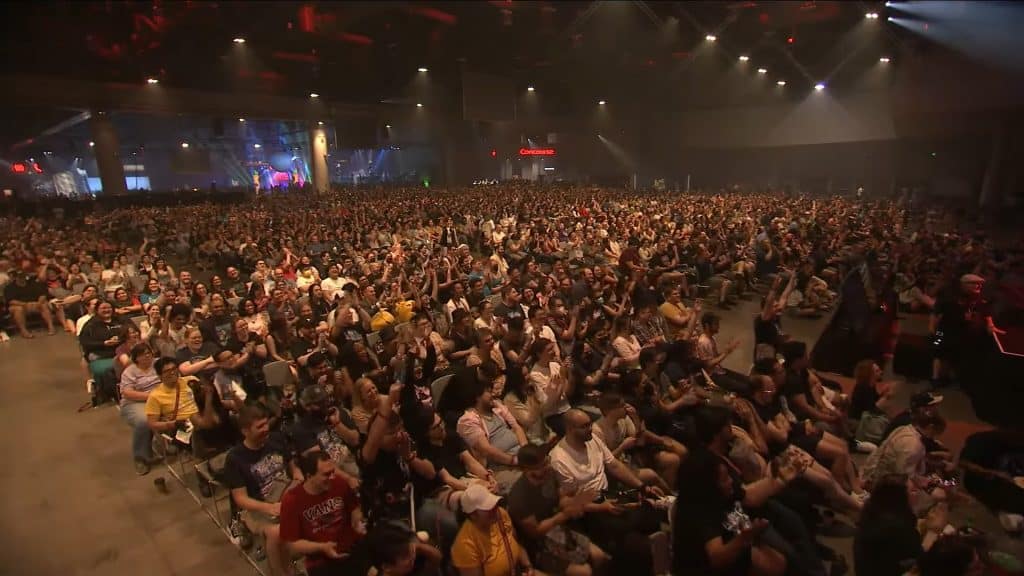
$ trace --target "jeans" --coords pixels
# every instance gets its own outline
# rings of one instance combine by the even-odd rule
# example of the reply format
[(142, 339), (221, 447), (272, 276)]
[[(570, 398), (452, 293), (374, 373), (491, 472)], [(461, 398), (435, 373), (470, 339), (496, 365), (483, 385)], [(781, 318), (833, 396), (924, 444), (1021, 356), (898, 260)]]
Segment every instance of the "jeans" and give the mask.
[(787, 574), (798, 576), (823, 576), (827, 573), (818, 554), (815, 541), (808, 531), (799, 515), (782, 504), (773, 500), (768, 500), (756, 513), (769, 521), (772, 525), (761, 534), (760, 541), (785, 556), (788, 564)]
[(127, 402), (120, 409), (121, 418), (132, 427), (132, 451), (135, 461), (148, 461), (152, 459), (152, 432), (148, 425), (148, 421), (144, 411), (146, 403), (138, 402)]

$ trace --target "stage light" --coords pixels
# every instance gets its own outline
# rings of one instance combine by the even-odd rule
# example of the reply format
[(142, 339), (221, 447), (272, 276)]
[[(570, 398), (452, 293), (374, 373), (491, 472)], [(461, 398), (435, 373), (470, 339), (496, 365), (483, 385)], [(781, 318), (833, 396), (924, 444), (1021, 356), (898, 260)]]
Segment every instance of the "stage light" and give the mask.
[(95, 142), (91, 141), (88, 144), (89, 147), (93, 147), (95, 146)]
[(763, 75), (767, 73), (767, 69), (765, 68), (758, 68), (757, 73), (761, 75)]
[(715, 35), (709, 34), (704, 38), (709, 42), (714, 42), (718, 39), (717, 38)]
[(422, 108), (423, 106), (423, 104), (421, 103), (417, 103), (416, 106), (418, 108)]
[(428, 72), (428, 68), (424, 67), (419, 67), (418, 70), (418, 72), (424, 73)]
[(239, 44), (244, 44), (246, 41), (246, 39), (242, 37), (235, 37), (233, 40), (234, 43)]
[(246, 121), (245, 118), (240, 117), (238, 120), (240, 123), (244, 123)]
[(257, 143), (256, 143), (253, 145), (254, 149), (258, 149), (262, 148), (261, 144)]
[(391, 125), (390, 124), (386, 124), (385, 127), (387, 129), (391, 129)]
[(605, 104), (606, 106), (606, 101), (604, 100), (600, 100), (599, 102), (598, 100), (598, 105), (604, 106)]
[(527, 89), (528, 92), (534, 92), (535, 90), (536, 89), (532, 86), (528, 86)]
[(743, 62), (747, 62), (749, 60), (749, 56), (745, 55), (740, 55), (739, 57), (739, 61)]
[(148, 84), (153, 85), (159, 84), (159, 80), (157, 78), (153, 78), (151, 77), (146, 80)]
[(891, 22), (895, 20), (894, 17), (891, 16), (886, 19)]
[(322, 126), (325, 124), (321, 121), (319, 121), (317, 122), (318, 126)]
[(310, 98), (319, 98), (320, 95), (318, 93), (312, 92), (309, 94)]
[(885, 64), (890, 63), (890, 58), (888, 57), (881, 57), (879, 60), (879, 62)]
[(823, 91), (826, 87), (824, 83), (817, 83), (814, 87), (815, 91)]
[(865, 14), (866, 19), (874, 20), (878, 19), (878, 14), (875, 12), (869, 12)]
[(778, 80), (776, 83), (777, 85), (781, 87), (786, 85), (786, 81), (784, 80)]
[(182, 142), (181, 144), (181, 148), (186, 149), (190, 148), (189, 147), (189, 143), (187, 142)]

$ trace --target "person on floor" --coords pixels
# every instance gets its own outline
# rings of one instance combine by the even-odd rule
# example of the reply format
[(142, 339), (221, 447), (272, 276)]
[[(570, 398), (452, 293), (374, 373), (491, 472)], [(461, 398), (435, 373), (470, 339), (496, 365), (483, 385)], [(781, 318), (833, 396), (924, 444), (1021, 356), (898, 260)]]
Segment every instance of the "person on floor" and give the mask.
[(939, 503), (927, 516), (925, 536), (918, 531), (918, 522), (911, 503), (911, 495), (917, 491), (916, 486), (904, 474), (890, 474), (879, 478), (858, 522), (854, 543), (854, 566), (857, 574), (876, 576), (899, 576), (908, 572), (925, 549), (931, 546), (948, 524), (946, 504)]

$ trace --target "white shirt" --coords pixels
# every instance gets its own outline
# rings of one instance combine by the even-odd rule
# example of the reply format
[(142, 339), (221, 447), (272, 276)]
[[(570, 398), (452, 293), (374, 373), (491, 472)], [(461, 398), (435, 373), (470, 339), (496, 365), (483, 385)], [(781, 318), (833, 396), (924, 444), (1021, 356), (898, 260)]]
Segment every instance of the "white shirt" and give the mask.
[(554, 447), (550, 454), (552, 468), (561, 487), (573, 494), (577, 494), (587, 491), (601, 492), (608, 487), (608, 482), (605, 472), (605, 466), (614, 460), (612, 453), (602, 441), (596, 437), (585, 443), (585, 451), (578, 451), (571, 447), (563, 440)]
[(872, 484), (879, 479), (888, 474), (903, 474), (911, 477), (925, 475), (926, 450), (920, 434), (912, 424), (908, 424), (895, 429), (867, 459), (862, 470), (862, 478), (866, 484)]
[(454, 297), (445, 304), (445, 312), (450, 324), (452, 321), (452, 315), (456, 309), (462, 309), (468, 312), (470, 311), (470, 307), (466, 298), (464, 297), (456, 299)]
[[(559, 392), (554, 378), (561, 373), (562, 366), (557, 362), (549, 362), (547, 373), (535, 364), (528, 377), (530, 383), (534, 385), (536, 397), (544, 408), (543, 413), (544, 417), (567, 412), (571, 407), (566, 397), (564, 388)], [(551, 396), (558, 394), (557, 400)]]
[(329, 277), (321, 280), (320, 284), (326, 301), (329, 302), (333, 302), (335, 295), (341, 292), (346, 280), (340, 277), (335, 280)]

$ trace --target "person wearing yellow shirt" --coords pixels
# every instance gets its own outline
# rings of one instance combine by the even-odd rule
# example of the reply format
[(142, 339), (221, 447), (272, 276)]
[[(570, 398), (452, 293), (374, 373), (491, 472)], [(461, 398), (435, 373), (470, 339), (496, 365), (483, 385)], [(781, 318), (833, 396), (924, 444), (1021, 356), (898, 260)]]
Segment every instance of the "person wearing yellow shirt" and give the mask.
[(507, 512), (498, 505), (500, 498), (490, 492), (483, 485), (471, 484), (463, 493), (461, 504), (463, 510), (468, 516), (455, 538), (451, 551), (452, 564), (458, 569), (460, 576), (532, 576), (542, 574), (534, 570), (526, 551), (516, 539), (511, 519)]
[(157, 433), (173, 434), (178, 427), (189, 421), (196, 429), (206, 429), (215, 427), (219, 422), (214, 406), (213, 398), (214, 390), (212, 386), (203, 386), (204, 399), (202, 412), (199, 409), (189, 383), (195, 377), (181, 377), (178, 368), (178, 363), (174, 358), (164, 357), (154, 362), (154, 368), (160, 378), (160, 383), (150, 393), (145, 404), (145, 413), (151, 430)]

